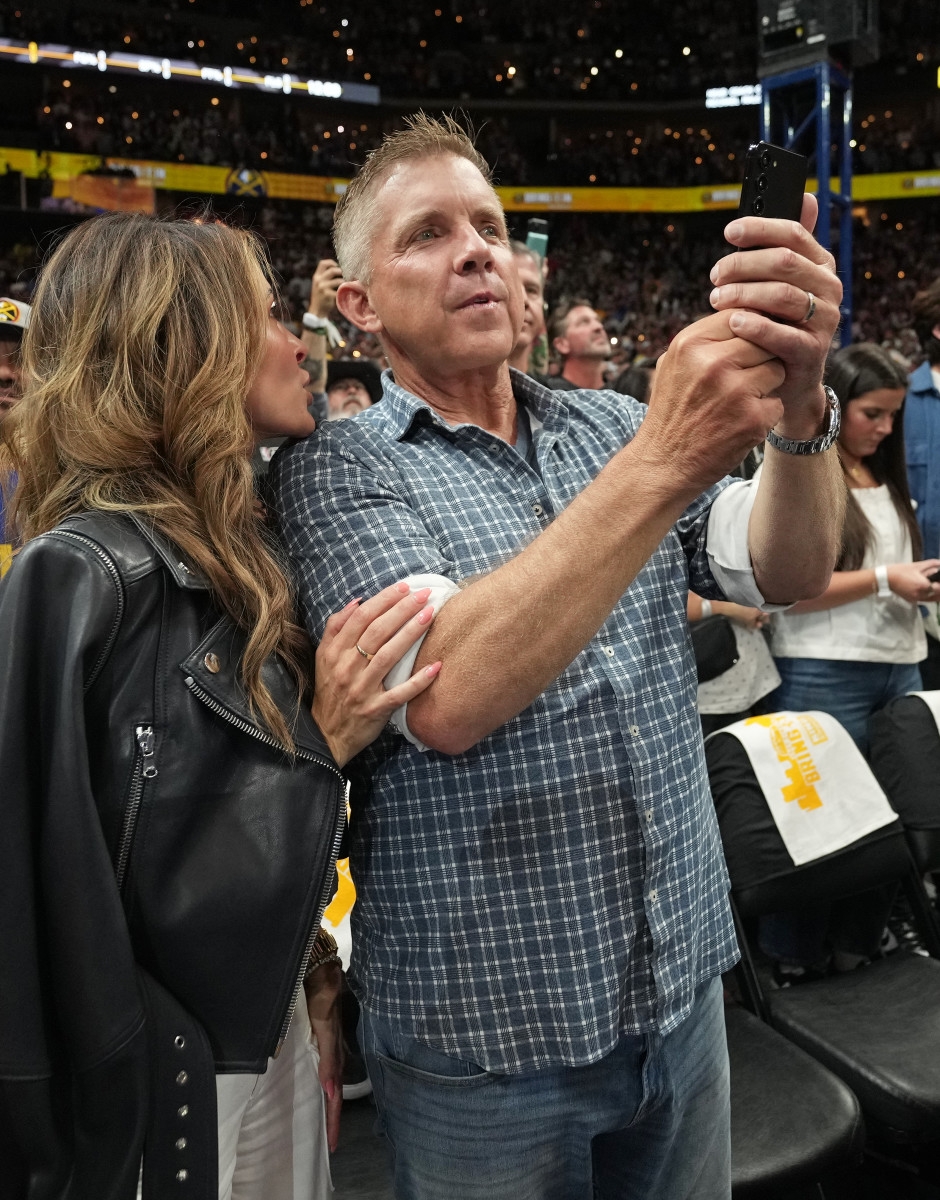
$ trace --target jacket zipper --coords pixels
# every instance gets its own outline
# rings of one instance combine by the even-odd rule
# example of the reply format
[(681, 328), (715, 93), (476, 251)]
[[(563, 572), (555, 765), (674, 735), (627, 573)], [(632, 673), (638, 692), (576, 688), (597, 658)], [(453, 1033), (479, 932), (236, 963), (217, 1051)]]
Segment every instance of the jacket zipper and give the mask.
[(58, 529), (54, 532), (56, 537), (65, 537), (79, 542), (88, 547), (101, 561), (111, 576), (115, 584), (117, 596), (117, 611), (105, 645), (96, 663), (84, 685), (84, 691), (87, 692), (94, 682), (98, 674), (108, 658), (123, 618), (125, 602), (122, 580), (116, 565), (99, 544), (89, 538), (69, 530)]
[[(295, 982), (290, 1005), (280, 1031), (273, 1057), (277, 1058), (281, 1050), (291, 1023), (302, 987), (310, 954), (329, 899), (330, 877), (328, 872), (319, 898), (316, 918), (312, 925), (305, 950)], [(217, 701), (201, 688), (193, 676), (187, 675), (183, 682), (195, 696), (214, 712), (236, 728), (275, 748), (284, 749), (278, 741), (255, 726), (239, 717)], [(342, 835), (342, 818), (345, 805), (345, 779), (337, 767), (326, 759), (296, 746), (295, 752), (298, 757), (317, 763), (334, 773), (343, 785), (340, 791), (334, 818), (334, 833), (330, 859), (331, 866), (335, 865)]]
[(131, 847), (136, 826), (145, 781), (158, 776), (158, 771), (154, 763), (154, 734), (153, 727), (149, 725), (139, 725), (134, 728), (137, 746), (132, 785), (126, 808), (115, 873), (119, 892), (122, 891)]

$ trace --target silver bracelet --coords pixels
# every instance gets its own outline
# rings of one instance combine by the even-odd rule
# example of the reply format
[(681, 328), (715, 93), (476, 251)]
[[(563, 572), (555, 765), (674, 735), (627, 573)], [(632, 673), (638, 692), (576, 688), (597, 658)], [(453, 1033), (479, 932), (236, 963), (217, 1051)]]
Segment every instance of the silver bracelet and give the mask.
[(874, 567), (874, 572), (877, 584), (877, 588), (876, 593), (878, 598), (885, 599), (890, 597), (892, 593), (888, 577), (888, 570), (886, 565), (882, 564)]
[(766, 437), (767, 443), (778, 450), (791, 455), (804, 456), (813, 455), (825, 452), (836, 442), (841, 426), (841, 412), (838, 398), (830, 386), (824, 385), (829, 417), (828, 429), (822, 434), (810, 439), (799, 440), (783, 437), (770, 430)]
[(708, 619), (712, 614), (712, 602), (706, 599), (702, 599), (701, 604), (701, 619)]

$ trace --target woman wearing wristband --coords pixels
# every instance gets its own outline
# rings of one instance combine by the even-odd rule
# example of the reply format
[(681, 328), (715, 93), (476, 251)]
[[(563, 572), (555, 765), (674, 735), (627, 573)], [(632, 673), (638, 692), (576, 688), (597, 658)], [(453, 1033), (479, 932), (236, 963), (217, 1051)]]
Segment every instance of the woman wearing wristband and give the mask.
[(818, 599), (800, 602), (772, 619), (772, 650), (783, 682), (768, 700), (772, 709), (827, 711), (844, 725), (864, 754), (867, 750), (869, 717), (894, 697), (921, 688), (918, 664), (926, 655), (926, 642), (917, 604), (940, 598), (940, 587), (929, 578), (939, 569), (940, 559), (919, 560), (921, 541), (908, 490), (901, 411), (906, 389), (906, 374), (879, 346), (863, 343), (835, 351), (828, 363), (826, 381), (840, 398), (843, 415), (838, 444), (848, 495), (842, 554), (829, 587)]
[(318, 925), (330, 893), (346, 801), (341, 766), (379, 734), (393, 710), (431, 684), (439, 663), (386, 692), (383, 678), (432, 620), (426, 593), (398, 584), (331, 617), (316, 656), (294, 614), (291, 589), (253, 488), (249, 456), (260, 438), (312, 432), (303, 345), (277, 319), (260, 242), (225, 225), (115, 214), (82, 223), (63, 240), (43, 270), (24, 343), (25, 397), (2, 427), (18, 476), (13, 515), (26, 543), (0, 585), (0, 872), (7, 886), (0, 910), (0, 1196), (130, 1200), (173, 1195), (181, 1200), (320, 1200), (331, 1192), (327, 1149), (337, 1138), (342, 1077), (338, 960)]

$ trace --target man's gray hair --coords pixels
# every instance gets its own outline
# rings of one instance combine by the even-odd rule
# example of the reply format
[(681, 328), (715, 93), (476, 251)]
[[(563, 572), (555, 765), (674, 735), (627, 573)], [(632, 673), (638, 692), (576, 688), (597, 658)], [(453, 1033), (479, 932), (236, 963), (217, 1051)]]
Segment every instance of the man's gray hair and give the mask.
[(466, 159), (476, 167), (488, 184), (492, 185), (492, 172), (465, 130), (449, 115), (439, 120), (419, 112), (405, 119), (405, 128), (386, 136), (380, 146), (372, 152), (337, 204), (333, 224), (333, 238), (337, 259), (346, 280), (357, 280), (368, 284), (371, 273), (371, 248), (376, 226), (377, 182), (398, 164), (410, 160), (442, 156), (453, 156)]

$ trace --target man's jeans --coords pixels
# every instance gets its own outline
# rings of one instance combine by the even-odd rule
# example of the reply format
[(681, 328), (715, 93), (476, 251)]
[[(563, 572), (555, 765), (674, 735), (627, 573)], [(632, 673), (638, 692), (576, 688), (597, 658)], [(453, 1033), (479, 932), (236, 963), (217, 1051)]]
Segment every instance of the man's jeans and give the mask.
[(700, 987), (691, 1016), (674, 1033), (624, 1037), (607, 1057), (586, 1067), (553, 1067), (521, 1075), (490, 1074), (473, 1063), (450, 1058), (407, 1037), (363, 1010), (360, 1034), (379, 1111), (380, 1126), (393, 1144), (396, 1200), (656, 1200), (726, 1200), (730, 1195), (730, 1128), (728, 1070), (721, 979)]

